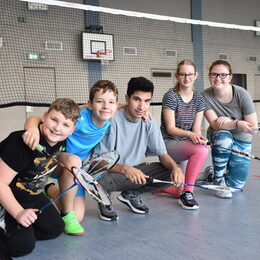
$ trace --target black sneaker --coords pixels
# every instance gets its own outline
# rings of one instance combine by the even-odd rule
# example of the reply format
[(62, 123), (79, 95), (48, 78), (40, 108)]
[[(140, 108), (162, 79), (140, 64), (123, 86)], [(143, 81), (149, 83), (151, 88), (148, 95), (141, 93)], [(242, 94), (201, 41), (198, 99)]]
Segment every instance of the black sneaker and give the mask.
[(114, 221), (118, 220), (119, 217), (118, 217), (117, 213), (113, 207), (112, 205), (103, 205), (102, 203), (98, 203), (99, 210), (99, 214), (101, 219), (107, 221)]
[(149, 208), (144, 204), (143, 203), (139, 195), (134, 194), (132, 191), (124, 191), (117, 197), (119, 201), (120, 201), (126, 205), (134, 212), (138, 214), (145, 214), (149, 212)]
[(194, 198), (193, 193), (189, 191), (188, 191), (186, 192), (185, 192), (180, 195), (180, 199), (178, 201), (179, 204), (182, 208), (187, 209), (198, 209), (199, 207), (199, 206), (195, 199)]

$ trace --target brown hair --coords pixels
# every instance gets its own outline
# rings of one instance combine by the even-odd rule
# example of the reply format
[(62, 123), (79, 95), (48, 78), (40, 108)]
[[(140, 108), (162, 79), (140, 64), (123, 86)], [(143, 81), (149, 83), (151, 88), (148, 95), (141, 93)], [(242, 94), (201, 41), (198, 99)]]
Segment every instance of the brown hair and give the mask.
[(231, 66), (227, 61), (221, 60), (216, 60), (216, 61), (212, 63), (209, 69), (209, 73), (212, 71), (213, 67), (217, 66), (218, 65), (223, 65), (228, 69), (230, 74), (232, 75), (232, 71)]
[[(190, 65), (194, 67), (195, 74), (196, 72), (196, 67), (194, 63), (190, 60), (189, 59), (185, 59), (183, 60), (178, 64), (176, 72), (175, 76), (176, 75), (178, 75), (182, 66), (185, 65)], [(174, 88), (178, 93), (180, 90), (179, 82), (177, 81), (174, 87)]]
[(71, 119), (75, 124), (80, 114), (80, 110), (78, 105), (71, 99), (67, 98), (59, 98), (55, 100), (50, 106), (47, 113), (52, 112), (50, 111), (55, 110), (60, 112), (64, 115), (66, 119)]
[(103, 90), (103, 94), (108, 91), (109, 91), (113, 92), (116, 97), (117, 101), (118, 99), (118, 90), (114, 83), (108, 80), (100, 80), (96, 82), (91, 88), (89, 96), (90, 101), (92, 102), (94, 98), (96, 93), (101, 90)]

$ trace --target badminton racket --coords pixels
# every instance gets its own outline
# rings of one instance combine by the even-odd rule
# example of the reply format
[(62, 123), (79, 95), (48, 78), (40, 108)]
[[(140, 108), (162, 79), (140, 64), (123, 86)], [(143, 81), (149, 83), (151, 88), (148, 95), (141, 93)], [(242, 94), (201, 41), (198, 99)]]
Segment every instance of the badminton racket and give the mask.
[[(36, 150), (45, 155), (52, 158), (55, 162), (68, 171), (74, 176), (74, 184), (67, 189), (58, 196), (56, 198), (52, 199), (45, 205), (36, 212), (37, 215), (41, 214), (46, 208), (53, 204), (53, 202), (62, 196), (71, 189), (77, 185), (81, 184), (88, 194), (98, 202), (104, 205), (112, 205), (109, 197), (97, 180), (102, 177), (116, 164), (119, 159), (119, 154), (115, 151), (108, 151), (94, 156), (89, 159), (84, 166), (84, 169), (80, 169), (74, 168), (70, 169), (64, 164), (53, 156), (50, 155), (41, 145), (37, 145)], [(10, 232), (8, 238), (24, 227), (22, 225), (18, 224), (14, 231)]]
[(216, 147), (229, 151), (230, 151), (234, 153), (239, 154), (246, 157), (253, 159), (260, 160), (260, 157), (259, 157), (246, 153), (236, 150), (223, 147), (219, 145), (213, 145), (215, 144), (208, 142), (207, 142), (203, 143), (203, 144)]
[(234, 188), (226, 186), (221, 186), (210, 184), (191, 184), (181, 183), (169, 181), (167, 181), (156, 179), (149, 177), (148, 179), (147, 177), (147, 182), (150, 183), (157, 183), (174, 184), (172, 185), (176, 184), (188, 186), (198, 187), (199, 188), (216, 191), (224, 191), (237, 192), (241, 192), (244, 190), (239, 188)]
[(86, 191), (93, 198), (98, 202), (102, 203), (104, 205), (110, 205), (111, 203), (110, 198), (102, 187), (97, 180), (103, 176), (110, 169), (115, 165), (119, 158), (118, 152), (114, 151), (108, 151), (94, 156), (89, 159), (84, 166), (83, 169), (74, 168), (70, 169), (63, 163), (54, 157), (49, 154), (41, 145), (37, 145), (36, 150), (45, 155), (49, 157), (52, 157), (55, 162), (65, 169), (74, 176), (74, 184), (63, 192), (60, 195), (53, 199), (47, 204), (39, 210), (39, 213), (43, 211), (47, 207), (79, 183)]

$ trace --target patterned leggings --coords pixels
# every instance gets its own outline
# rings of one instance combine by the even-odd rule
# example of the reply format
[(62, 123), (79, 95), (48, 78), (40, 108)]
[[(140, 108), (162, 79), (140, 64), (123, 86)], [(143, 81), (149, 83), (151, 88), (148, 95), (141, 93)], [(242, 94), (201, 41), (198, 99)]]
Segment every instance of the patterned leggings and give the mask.
[(251, 153), (252, 142), (247, 142), (241, 141), (234, 139), (232, 135), (229, 131), (225, 130), (220, 130), (213, 133), (211, 140), (214, 145), (212, 148), (212, 156), (214, 171), (214, 178), (225, 178), (226, 184), (231, 187), (239, 188), (243, 187), (246, 181), (248, 175), (250, 164), (250, 158), (246, 157), (242, 155), (231, 152), (218, 147), (216, 146), (221, 146), (225, 148), (236, 150), (246, 153)]
[[(188, 160), (187, 161), (186, 169), (184, 173), (185, 175), (185, 183), (190, 184), (194, 184), (197, 177), (199, 173), (208, 154), (208, 148), (203, 145), (197, 144), (195, 144), (189, 140), (178, 141), (176, 140), (165, 140), (165, 142), (168, 154), (178, 163), (181, 162)], [(184, 186), (184, 191), (189, 191), (193, 192), (194, 188), (195, 187), (189, 186)]]

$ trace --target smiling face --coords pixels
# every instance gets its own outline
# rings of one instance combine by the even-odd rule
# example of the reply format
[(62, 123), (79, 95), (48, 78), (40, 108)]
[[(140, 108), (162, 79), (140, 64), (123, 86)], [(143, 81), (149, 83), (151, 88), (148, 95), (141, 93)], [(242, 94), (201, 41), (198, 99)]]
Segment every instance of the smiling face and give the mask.
[(226, 66), (223, 64), (219, 64), (212, 67), (209, 74), (209, 80), (212, 87), (217, 90), (225, 89), (228, 85), (229, 86), (232, 79), (232, 75), (228, 66)]
[(41, 130), (44, 137), (47, 142), (50, 146), (54, 146), (57, 143), (66, 139), (75, 130), (75, 126), (74, 122), (70, 119), (65, 118), (65, 117), (60, 111), (54, 110), (52, 110), (48, 113), (46, 112), (43, 117), (43, 122), (41, 126)]
[(195, 70), (195, 68), (193, 65), (183, 64), (185, 65), (181, 65), (178, 72), (176, 74), (176, 79), (178, 80), (180, 88), (192, 88), (194, 83), (197, 78), (198, 74)]
[(95, 95), (92, 101), (89, 101), (88, 105), (89, 107), (92, 111), (92, 120), (95, 125), (100, 127), (104, 125), (107, 121), (112, 119), (117, 109), (117, 97), (113, 91), (107, 90), (104, 94), (102, 89), (95, 93)]
[(152, 92), (136, 91), (129, 97), (128, 95), (125, 96), (126, 104), (126, 114), (129, 119), (134, 121), (138, 120), (143, 117), (144, 113), (149, 109), (152, 97)]

